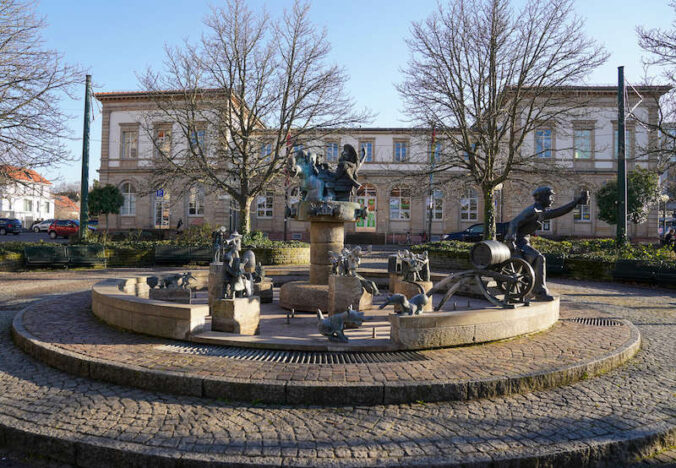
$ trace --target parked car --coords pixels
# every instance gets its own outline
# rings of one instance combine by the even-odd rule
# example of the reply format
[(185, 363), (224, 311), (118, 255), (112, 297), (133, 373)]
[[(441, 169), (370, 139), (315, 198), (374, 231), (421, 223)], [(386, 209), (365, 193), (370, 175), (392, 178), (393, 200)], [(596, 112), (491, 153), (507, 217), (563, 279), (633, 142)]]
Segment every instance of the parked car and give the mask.
[(56, 220), (52, 219), (48, 219), (38, 222), (34, 223), (32, 227), (30, 228), (36, 233), (38, 233), (42, 231), (48, 231), (50, 226)]
[(79, 230), (79, 221), (73, 220), (55, 220), (50, 226), (48, 230), (49, 237), (52, 239), (56, 239), (57, 237), (61, 237), (68, 238), (70, 235), (77, 234)]
[(15, 235), (19, 235), (22, 231), (22, 224), (19, 219), (9, 218), (0, 218), (0, 235), (6, 235), (12, 233)]
[(98, 220), (96, 219), (89, 219), (88, 221), (87, 228), (91, 231), (96, 231), (98, 227)]
[[(463, 231), (446, 234), (442, 236), (442, 240), (452, 240), (468, 242), (477, 242), (483, 239), (484, 228), (483, 223), (479, 224), (475, 224), (471, 226)], [(503, 223), (496, 223), (496, 234), (497, 240), (503, 240), (508, 228), (509, 223), (505, 222)]]

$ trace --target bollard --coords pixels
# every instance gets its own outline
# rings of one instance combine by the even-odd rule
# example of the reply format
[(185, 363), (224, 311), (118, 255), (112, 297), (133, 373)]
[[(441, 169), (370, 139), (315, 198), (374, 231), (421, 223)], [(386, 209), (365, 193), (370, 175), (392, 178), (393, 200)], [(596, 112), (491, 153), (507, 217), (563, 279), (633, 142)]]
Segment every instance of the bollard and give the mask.
[(288, 310), (287, 309), (286, 316), (286, 323), (289, 324), (290, 324), (290, 314)]
[(291, 311), (291, 318), (295, 318), (295, 309), (292, 308)]
[(457, 311), (457, 305), (455, 301), (453, 303), (453, 311)]
[(470, 309), (471, 309), (471, 305), (470, 300), (469, 298), (467, 301), (467, 308)]
[(372, 338), (375, 339), (376, 337), (376, 329), (374, 326), (372, 329)]

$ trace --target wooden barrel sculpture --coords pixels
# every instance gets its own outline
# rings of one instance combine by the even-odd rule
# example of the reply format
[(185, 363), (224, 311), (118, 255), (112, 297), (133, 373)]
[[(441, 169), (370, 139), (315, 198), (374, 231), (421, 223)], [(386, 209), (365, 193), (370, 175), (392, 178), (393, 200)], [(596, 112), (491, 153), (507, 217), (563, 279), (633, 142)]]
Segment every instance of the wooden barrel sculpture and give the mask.
[(472, 264), (479, 269), (485, 269), (494, 265), (500, 264), (510, 259), (511, 253), (510, 249), (504, 244), (495, 240), (487, 240), (476, 243), (470, 251), (470, 259)]

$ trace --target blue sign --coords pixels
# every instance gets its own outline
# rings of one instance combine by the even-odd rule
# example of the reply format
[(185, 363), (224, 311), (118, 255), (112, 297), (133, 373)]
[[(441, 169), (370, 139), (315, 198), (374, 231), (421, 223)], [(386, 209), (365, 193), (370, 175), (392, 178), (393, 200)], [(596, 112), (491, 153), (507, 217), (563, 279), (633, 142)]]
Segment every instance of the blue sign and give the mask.
[(164, 190), (162, 189), (158, 189), (156, 192), (156, 197), (159, 198), (163, 198), (164, 196)]

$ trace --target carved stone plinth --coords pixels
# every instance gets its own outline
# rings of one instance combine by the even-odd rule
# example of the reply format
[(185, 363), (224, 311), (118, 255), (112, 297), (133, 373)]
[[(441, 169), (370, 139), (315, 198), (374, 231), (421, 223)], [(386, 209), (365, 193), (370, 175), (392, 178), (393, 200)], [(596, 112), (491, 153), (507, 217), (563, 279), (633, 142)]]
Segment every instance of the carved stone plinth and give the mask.
[(273, 303), (273, 283), (271, 279), (266, 278), (260, 282), (254, 284), (254, 295), (260, 297), (262, 303)]
[[(422, 281), (414, 282), (400, 281), (395, 284), (395, 294), (402, 294), (408, 298), (406, 299), (410, 299), (421, 292), (420, 288), (422, 287), (422, 292), (427, 292), (432, 289), (433, 285), (432, 281)], [(423, 312), (428, 312), (433, 311), (433, 304), (431, 300), (423, 307)]]
[(329, 304), (328, 313), (332, 315), (346, 311), (350, 305), (355, 311), (362, 311), (371, 306), (372, 302), (372, 295), (364, 291), (358, 278), (349, 276), (343, 276), (331, 275), (329, 278)]
[(215, 300), (212, 309), (212, 330), (239, 334), (244, 335), (258, 335), (260, 332), (259, 326), (260, 316), (260, 298), (256, 296), (245, 298), (223, 299)]
[(209, 267), (208, 286), (208, 303), (211, 312), (213, 304), (215, 301), (224, 297), (224, 271), (222, 261), (217, 263), (211, 263)]
[(403, 275), (398, 273), (389, 273), (389, 279), (388, 288), (391, 293), (395, 293), (395, 288), (397, 283), (403, 280)]
[(191, 291), (188, 289), (183, 289), (172, 288), (168, 289), (149, 289), (149, 298), (151, 299), (172, 302), (187, 304), (191, 303)]

